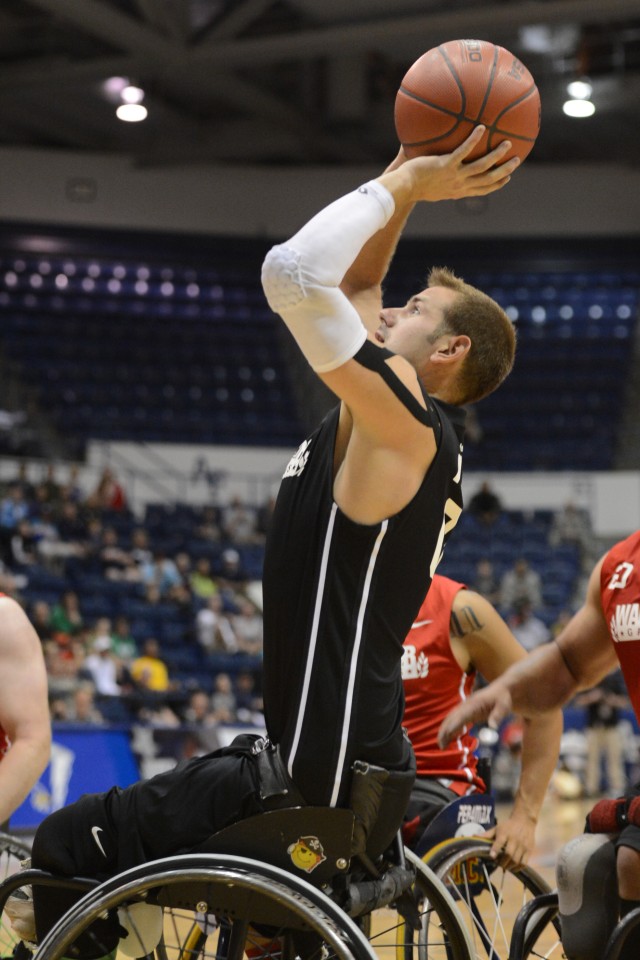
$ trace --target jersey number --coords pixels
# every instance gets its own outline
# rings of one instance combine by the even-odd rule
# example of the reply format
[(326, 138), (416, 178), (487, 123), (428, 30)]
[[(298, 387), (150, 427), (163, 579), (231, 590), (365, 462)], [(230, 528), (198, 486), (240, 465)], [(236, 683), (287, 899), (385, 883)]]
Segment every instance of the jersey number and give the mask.
[(462, 512), (462, 507), (449, 497), (445, 504), (443, 521), (430, 567), (430, 577), (433, 578), (438, 565), (442, 558), (444, 540), (455, 527)]

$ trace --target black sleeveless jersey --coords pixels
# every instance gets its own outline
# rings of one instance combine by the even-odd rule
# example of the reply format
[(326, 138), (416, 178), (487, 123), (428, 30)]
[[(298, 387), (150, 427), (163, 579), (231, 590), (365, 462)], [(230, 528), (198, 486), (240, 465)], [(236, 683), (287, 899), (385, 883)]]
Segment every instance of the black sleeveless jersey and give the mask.
[(418, 492), (401, 512), (375, 525), (358, 524), (345, 517), (333, 500), (333, 458), (340, 406), (333, 409), (309, 438), (303, 442), (285, 469), (267, 539), (264, 568), (264, 701), (268, 736), (279, 745), (290, 773), (309, 804), (347, 806), (353, 761), (362, 760), (394, 770), (407, 769), (411, 753), (402, 731), (404, 702), (400, 665), (405, 638), (423, 600), (446, 539), (463, 509), (460, 482), (464, 412), (425, 396), (429, 409), (425, 412), (397, 381), (394, 391), (436, 432), (438, 450)]

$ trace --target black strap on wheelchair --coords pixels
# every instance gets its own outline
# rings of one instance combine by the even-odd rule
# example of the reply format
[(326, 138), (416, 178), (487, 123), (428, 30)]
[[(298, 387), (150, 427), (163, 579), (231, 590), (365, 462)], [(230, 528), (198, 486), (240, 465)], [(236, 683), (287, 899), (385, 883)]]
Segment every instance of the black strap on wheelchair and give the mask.
[(266, 811), (291, 807), (306, 806), (306, 802), (296, 785), (290, 777), (282, 760), (278, 747), (265, 738), (259, 738), (252, 747), (252, 756), (256, 764), (259, 782), (260, 798)]

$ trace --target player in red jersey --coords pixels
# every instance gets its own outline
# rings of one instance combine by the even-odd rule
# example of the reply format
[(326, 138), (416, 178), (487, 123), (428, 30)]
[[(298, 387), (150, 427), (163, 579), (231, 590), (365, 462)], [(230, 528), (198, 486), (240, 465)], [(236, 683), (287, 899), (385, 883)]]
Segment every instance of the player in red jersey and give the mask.
[[(402, 667), (405, 702), (404, 722), (416, 755), (417, 779), (407, 814), (408, 821), (421, 829), (446, 803), (458, 796), (485, 789), (477, 771), (477, 740), (466, 727), (444, 750), (439, 749), (437, 739), (440, 724), (447, 713), (471, 694), (477, 671), (490, 682), (526, 655), (502, 618), (485, 597), (446, 577), (436, 574), (411, 630), (405, 640)], [(491, 855), (506, 854), (505, 865), (515, 868), (527, 862), (534, 844), (536, 824), (547, 787), (557, 761), (562, 727), (562, 712), (558, 709), (546, 715), (524, 721), (521, 774), (511, 815), (488, 835), (495, 837)]]
[(27, 616), (15, 600), (0, 594), (0, 761), (0, 824), (4, 824), (27, 796), (48, 763), (51, 740), (46, 671), (40, 641)]
[[(495, 727), (513, 710), (531, 718), (565, 703), (579, 690), (592, 687), (620, 663), (636, 717), (640, 720), (640, 530), (613, 546), (597, 563), (590, 577), (586, 600), (554, 642), (539, 648), (492, 683), (456, 707), (443, 722), (439, 736), (440, 745), (445, 746), (468, 724), (483, 722)], [(626, 799), (600, 801), (588, 817), (587, 826), (592, 834), (616, 837), (596, 854), (605, 858), (607, 845), (615, 858), (620, 916), (640, 906), (640, 791), (637, 786)], [(617, 916), (603, 915), (604, 901), (585, 887), (584, 891), (571, 890), (573, 900), (581, 905), (569, 915), (577, 922), (563, 923), (563, 944), (568, 957), (598, 957)], [(640, 957), (640, 929), (636, 929), (620, 954), (621, 960)], [(564, 875), (572, 872), (572, 859), (580, 853), (580, 844), (563, 858)], [(581, 854), (580, 881), (586, 884), (589, 871), (589, 857)], [(566, 949), (565, 925), (573, 940), (574, 925), (579, 947)], [(559, 870), (559, 892), (562, 878)]]

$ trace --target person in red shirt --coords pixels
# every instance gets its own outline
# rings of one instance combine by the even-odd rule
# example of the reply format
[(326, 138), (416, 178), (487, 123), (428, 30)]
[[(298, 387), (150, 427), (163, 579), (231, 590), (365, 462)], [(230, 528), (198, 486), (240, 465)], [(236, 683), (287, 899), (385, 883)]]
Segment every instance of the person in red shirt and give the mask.
[(11, 815), (25, 799), (46, 767), (50, 755), (51, 735), (48, 703), (47, 678), (40, 641), (26, 614), (15, 600), (0, 594), (0, 761), (0, 824), (5, 824)]
[[(469, 724), (480, 722), (496, 728), (513, 709), (530, 719), (567, 702), (580, 690), (591, 688), (620, 664), (636, 717), (640, 720), (640, 534), (640, 529), (612, 547), (597, 563), (590, 576), (585, 602), (552, 643), (540, 647), (488, 686), (455, 707), (442, 724), (438, 742), (446, 748)], [(635, 785), (630, 797), (599, 801), (586, 819), (590, 834), (614, 835), (614, 842), (605, 841), (615, 856), (614, 879), (617, 873), (618, 900), (617, 909), (622, 917), (640, 905), (640, 785)], [(586, 907), (575, 912), (579, 920), (574, 926), (588, 941), (589, 955), (600, 956), (607, 937), (619, 917), (604, 914), (604, 899), (588, 892), (587, 886), (581, 898)], [(628, 939), (619, 958), (623, 960), (640, 957), (640, 927)], [(583, 951), (575, 952), (567, 946), (563, 923), (563, 944), (568, 957), (583, 956)], [(564, 855), (563, 868), (565, 875), (571, 872), (571, 853)], [(587, 876), (587, 857), (579, 869), (581, 878)], [(571, 849), (579, 852), (581, 844)], [(559, 870), (559, 892), (562, 878)]]
[[(447, 713), (470, 696), (478, 671), (489, 682), (526, 655), (501, 617), (486, 599), (463, 584), (436, 574), (410, 632), (404, 642), (402, 670), (405, 699), (404, 725), (407, 729), (416, 755), (417, 779), (407, 814), (407, 821), (423, 825), (444, 805), (458, 796), (486, 789), (477, 771), (477, 739), (467, 727), (444, 749), (439, 748), (437, 738), (439, 727)], [(494, 839), (491, 854), (506, 853), (505, 865), (515, 868), (527, 862), (533, 848), (537, 821), (548, 783), (557, 762), (562, 726), (562, 715), (559, 709), (541, 717), (524, 721), (522, 745), (522, 769), (511, 815), (490, 832)]]

